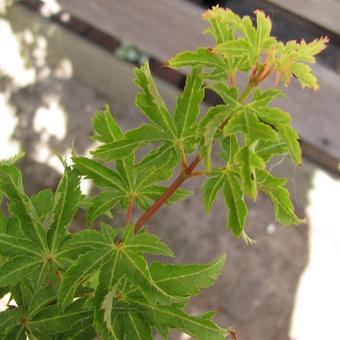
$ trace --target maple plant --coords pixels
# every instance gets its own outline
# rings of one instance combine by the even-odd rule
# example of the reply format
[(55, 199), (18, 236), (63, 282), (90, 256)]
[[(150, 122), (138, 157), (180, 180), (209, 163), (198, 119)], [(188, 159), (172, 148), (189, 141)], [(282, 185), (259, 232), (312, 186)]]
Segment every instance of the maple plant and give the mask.
[[(205, 13), (203, 17), (209, 24), (207, 31), (216, 41), (216, 47), (182, 52), (167, 62), (168, 67), (189, 69), (184, 90), (178, 98), (175, 111), (172, 115), (158, 92), (147, 63), (134, 71), (135, 82), (139, 89), (135, 103), (146, 118), (146, 123), (135, 129), (125, 132), (120, 129), (108, 107), (94, 115), (93, 126), (97, 143), (91, 158), (79, 156), (73, 150), (72, 163), (65, 162), (65, 171), (54, 194), (49, 188), (29, 197), (24, 191), (22, 176), (13, 159), (0, 163), (0, 186), (3, 210), (0, 216), (0, 295), (10, 294), (8, 309), (0, 313), (0, 339), (93, 339), (98, 336), (103, 339), (152, 339), (156, 333), (167, 339), (170, 329), (177, 329), (197, 339), (204, 340), (235, 338), (235, 331), (217, 325), (213, 320), (214, 313), (210, 312), (200, 315), (191, 315), (185, 310), (190, 298), (213, 283), (224, 267), (224, 255), (207, 264), (174, 264), (168, 261), (152, 260), (144, 254), (174, 257), (172, 250), (155, 235), (148, 232), (147, 227), (151, 217), (165, 204), (171, 204), (189, 197), (192, 193), (179, 187), (185, 182), (199, 176), (206, 177), (202, 187), (204, 209), (208, 214), (218, 194), (222, 193), (228, 212), (226, 226), (233, 236), (250, 240), (245, 231), (247, 208), (245, 196), (255, 200), (260, 190), (272, 200), (276, 221), (287, 226), (304, 222), (296, 214), (283, 178), (275, 178), (268, 169), (268, 165), (275, 156), (288, 154), (296, 164), (301, 164), (301, 153), (297, 134), (291, 124), (291, 116), (270, 102), (285, 94), (276, 87), (259, 87), (268, 78), (274, 74), (269, 83), (277, 85), (282, 80), (286, 86), (294, 75), (303, 87), (318, 89), (317, 81), (307, 64), (315, 61), (314, 56), (325, 48), (327, 37), (309, 43), (292, 41), (284, 44), (271, 36), (271, 21), (262, 11), (255, 11), (256, 23), (248, 16), (242, 18), (231, 11), (215, 7)], [(87, 226), (75, 233), (70, 233), (69, 226), (78, 209), (86, 209)], [(221, 103), (201, 112), (201, 105), (207, 87), (221, 97)], [(100, 191), (96, 196), (84, 196), (80, 189), (80, 178), (89, 178)], [(125, 215), (125, 224), (117, 226), (115, 220), (110, 223), (113, 207)], [(241, 72), (249, 76), (246, 86), (239, 85), (238, 76)], [(175, 177), (169, 186), (163, 185)], [(141, 217), (133, 220), (138, 211)]]

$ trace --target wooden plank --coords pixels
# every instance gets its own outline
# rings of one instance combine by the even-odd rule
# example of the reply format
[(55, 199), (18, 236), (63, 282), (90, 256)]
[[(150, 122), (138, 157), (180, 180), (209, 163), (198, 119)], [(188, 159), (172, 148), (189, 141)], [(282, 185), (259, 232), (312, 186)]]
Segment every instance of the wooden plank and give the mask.
[[(201, 45), (206, 45), (210, 42), (209, 38), (201, 34), (205, 25), (201, 18), (202, 11), (198, 7), (180, 0), (160, 0), (156, 1), (148, 0), (127, 0), (123, 1), (95, 0), (85, 2), (81, 0), (58, 0), (63, 8), (75, 16), (106, 32), (136, 45), (162, 62), (182, 49), (193, 49)], [(340, 76), (322, 65), (319, 64), (312, 66), (319, 79), (320, 89), (317, 93), (312, 93), (308, 90), (302, 91), (294, 79), (291, 86), (285, 90), (288, 94), (288, 100), (282, 101), (282, 106), (293, 115), (294, 124), (304, 142), (310, 146), (304, 148), (312, 158), (318, 158), (319, 153), (327, 155), (323, 159), (332, 159), (331, 166), (333, 170), (337, 171), (334, 160), (340, 160), (340, 136), (339, 132), (340, 122)], [(317, 151), (312, 152), (313, 148)]]
[(326, 28), (331, 31), (335, 33), (340, 34), (340, 22), (339, 18), (340, 14), (340, 1), (338, 0), (274, 0), (267, 0), (267, 1), (296, 14)]
[(66, 11), (95, 27), (122, 40), (130, 42), (158, 59), (164, 61), (178, 52), (187, 49), (191, 49), (213, 43), (211, 38), (206, 35), (201, 35), (206, 25), (201, 19), (202, 9), (197, 6), (193, 5), (182, 0), (127, 0), (121, 1), (113, 0), (93, 0), (89, 1), (79, 0), (58, 0), (58, 2)]

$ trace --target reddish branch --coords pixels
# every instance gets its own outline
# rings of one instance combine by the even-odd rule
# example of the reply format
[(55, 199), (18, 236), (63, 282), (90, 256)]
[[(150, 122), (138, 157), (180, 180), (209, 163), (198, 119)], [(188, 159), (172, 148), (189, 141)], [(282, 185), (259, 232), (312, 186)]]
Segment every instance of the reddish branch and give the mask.
[(167, 200), (168, 198), (172, 196), (177, 189), (189, 178), (198, 175), (192, 172), (199, 163), (201, 159), (200, 156), (196, 156), (196, 158), (192, 161), (190, 165), (183, 169), (181, 173), (175, 180), (159, 198), (137, 221), (135, 227), (135, 232), (138, 232), (145, 223), (158, 211)]
[(133, 193), (132, 195), (131, 193), (130, 198), (129, 204), (126, 217), (125, 221), (125, 225), (129, 225), (131, 222), (132, 216), (134, 205), (135, 197)]

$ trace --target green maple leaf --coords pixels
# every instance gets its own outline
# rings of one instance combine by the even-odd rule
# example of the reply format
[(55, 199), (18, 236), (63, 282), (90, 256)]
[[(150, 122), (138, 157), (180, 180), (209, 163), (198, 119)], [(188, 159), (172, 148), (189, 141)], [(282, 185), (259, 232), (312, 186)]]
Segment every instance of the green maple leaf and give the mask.
[(226, 170), (213, 171), (209, 176), (203, 186), (203, 204), (207, 212), (209, 212), (215, 201), (219, 192), (223, 192), (225, 203), (228, 209), (227, 228), (231, 231), (233, 235), (237, 237), (241, 236), (245, 226), (247, 211), (247, 207), (245, 203), (241, 186), (240, 180), (235, 172), (227, 168)]
[[(145, 252), (153, 254), (172, 256), (172, 253), (166, 245), (161, 242), (154, 236), (143, 232), (133, 236), (133, 226), (129, 228), (127, 232), (123, 233), (121, 242), (116, 242), (117, 232), (108, 226), (102, 225), (102, 232), (88, 231), (82, 232), (74, 236), (73, 239), (66, 244), (66, 247), (74, 247), (80, 250), (80, 243), (90, 251), (81, 255), (78, 259), (66, 272), (59, 289), (59, 304), (63, 309), (71, 302), (75, 292), (80, 283), (102, 267), (105, 270), (109, 270), (111, 275), (115, 274), (115, 280), (117, 280), (123, 275), (127, 275), (129, 279), (135, 284), (140, 286), (145, 294), (151, 299), (163, 298), (167, 299), (171, 298), (155, 285), (152, 279), (145, 259), (143, 255)], [(105, 263), (110, 264), (105, 267)]]

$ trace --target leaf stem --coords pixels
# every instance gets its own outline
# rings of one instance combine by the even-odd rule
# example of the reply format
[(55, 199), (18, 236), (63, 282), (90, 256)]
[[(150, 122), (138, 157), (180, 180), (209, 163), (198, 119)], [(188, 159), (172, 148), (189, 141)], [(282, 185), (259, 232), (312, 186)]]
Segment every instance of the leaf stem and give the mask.
[(252, 90), (255, 86), (251, 81), (249, 81), (246, 88), (245, 89), (238, 99), (240, 103), (244, 102), (244, 101), (248, 96)]
[(131, 193), (130, 195), (130, 199), (126, 216), (125, 223), (126, 226), (130, 224), (132, 219), (133, 208), (134, 208), (135, 197), (134, 193)]
[(199, 155), (197, 155), (187, 168), (182, 170), (181, 173), (175, 180), (167, 189), (149, 209), (140, 217), (136, 223), (134, 232), (138, 232), (145, 223), (164, 205), (168, 198), (172, 196), (177, 189), (189, 178), (192, 177), (193, 171), (199, 163), (201, 159)]

